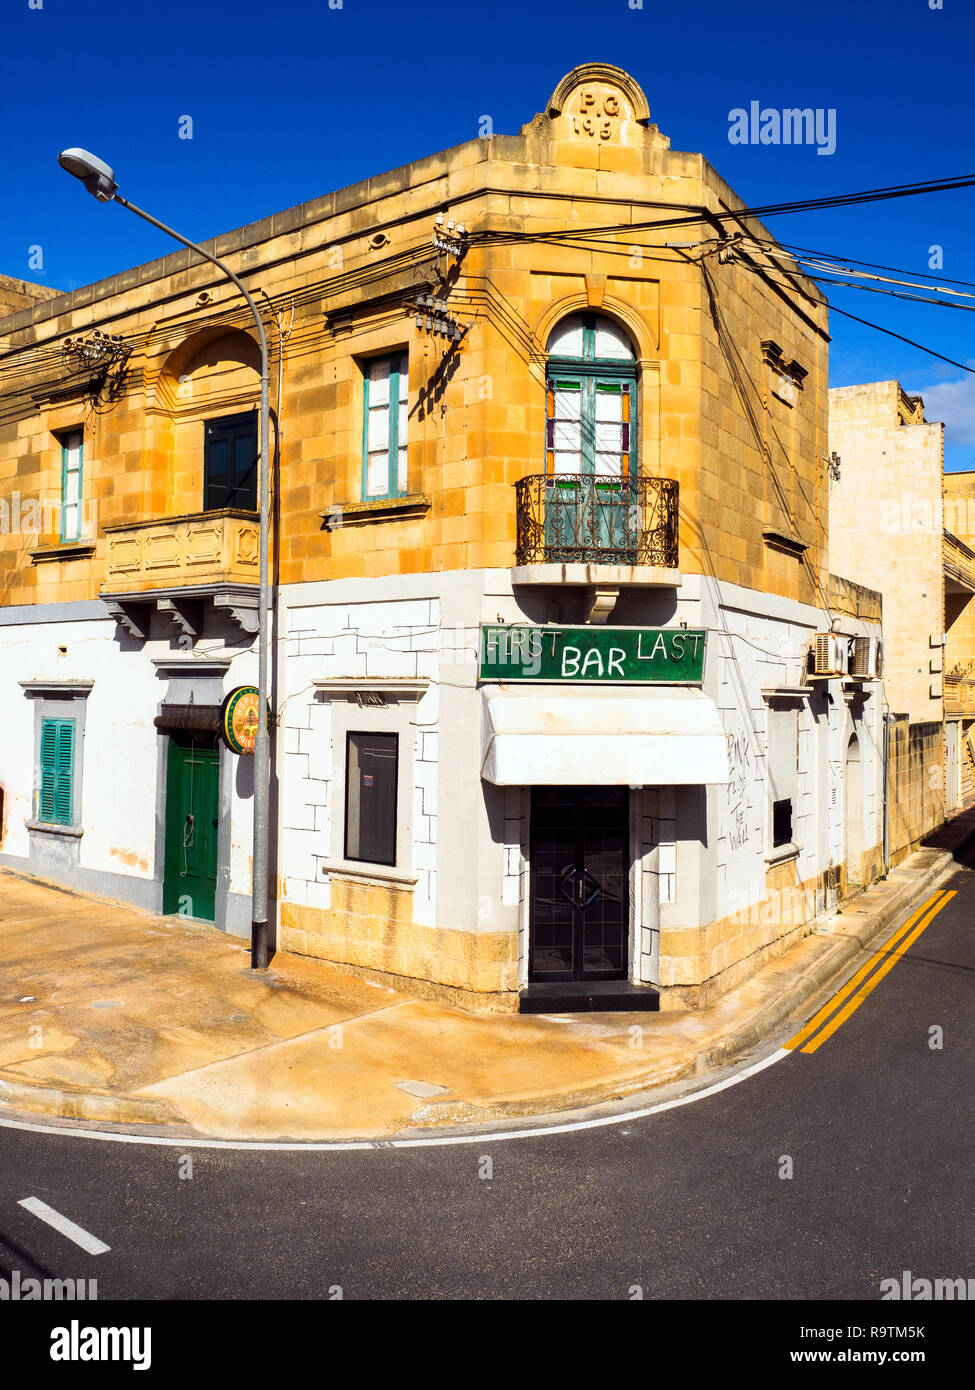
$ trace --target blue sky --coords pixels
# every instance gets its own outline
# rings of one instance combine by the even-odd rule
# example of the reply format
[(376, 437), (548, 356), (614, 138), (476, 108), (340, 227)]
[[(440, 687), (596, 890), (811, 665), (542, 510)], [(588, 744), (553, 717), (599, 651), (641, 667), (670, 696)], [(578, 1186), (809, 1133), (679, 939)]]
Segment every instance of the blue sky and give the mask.
[[(470, 0), (465, 4), (330, 0), (175, 0), (152, 6), (125, 0), (6, 0), (0, 136), (9, 189), (0, 218), (0, 272), (69, 289), (166, 253), (172, 244), (119, 208), (98, 206), (54, 162), (63, 146), (87, 146), (114, 166), (122, 193), (197, 240), (476, 136), (486, 114), (497, 133), (514, 133), (543, 106), (560, 76), (581, 62), (599, 60), (623, 65), (646, 90), (652, 117), (678, 150), (701, 151), (751, 206), (970, 173), (975, 169), (972, 55), (975, 50), (975, 6), (966, 0), (823, 0), (812, 5), (779, 7), (641, 0)], [(768, 226), (781, 240), (835, 254), (927, 272), (931, 246), (942, 247), (942, 276), (975, 282), (975, 188), (854, 208), (768, 218)], [(975, 467), (975, 376), (834, 314), (830, 377), (834, 386), (894, 377), (925, 398), (929, 417), (947, 420), (947, 467)], [(840, 287), (832, 302), (975, 368), (975, 317)], [(770, 108), (809, 107), (835, 111), (836, 152), (820, 156), (814, 146), (737, 145), (729, 142), (729, 113), (753, 101)], [(193, 139), (178, 137), (183, 116), (193, 117)]]

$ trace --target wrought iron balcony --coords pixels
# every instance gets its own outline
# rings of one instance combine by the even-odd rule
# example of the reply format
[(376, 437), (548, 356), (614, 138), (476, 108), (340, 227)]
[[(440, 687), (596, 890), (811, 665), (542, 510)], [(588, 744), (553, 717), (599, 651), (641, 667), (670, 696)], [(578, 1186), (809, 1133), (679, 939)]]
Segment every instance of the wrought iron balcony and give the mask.
[(619, 477), (586, 474), (542, 475), (527, 476), (516, 483), (517, 559), (518, 566), (556, 562), (650, 566), (673, 569), (678, 565), (678, 481), (651, 477)]

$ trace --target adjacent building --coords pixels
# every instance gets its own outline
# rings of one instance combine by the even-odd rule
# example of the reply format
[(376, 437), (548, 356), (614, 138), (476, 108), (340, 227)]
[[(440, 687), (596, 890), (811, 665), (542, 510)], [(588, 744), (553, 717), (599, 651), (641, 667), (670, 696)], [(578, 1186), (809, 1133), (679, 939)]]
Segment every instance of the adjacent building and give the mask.
[[(944, 475), (943, 424), (925, 420), (923, 398), (908, 395), (896, 380), (836, 388), (829, 392), (829, 440), (835, 459), (830, 499), (829, 550), (831, 565), (852, 580), (871, 586), (883, 594), (883, 682), (888, 714), (889, 806), (889, 858), (896, 864), (963, 802), (964, 699), (968, 687), (955, 671), (962, 652), (971, 655), (969, 605), (975, 590), (974, 551), (954, 531), (944, 495), (954, 475)], [(949, 678), (945, 660), (954, 662)], [(956, 655), (946, 656), (946, 642)]]
[(975, 584), (975, 474), (968, 470), (944, 474), (945, 547), (945, 620), (944, 689), (946, 732), (946, 808), (949, 812), (963, 805), (969, 805), (975, 797), (975, 605), (970, 602)]
[(0, 317), (4, 317), (56, 296), (57, 291), (45, 286), (23, 281), (0, 273)]
[[(883, 866), (882, 685), (868, 659), (854, 676), (841, 655), (854, 642), (875, 653), (882, 615), (878, 593), (831, 561), (826, 302), (700, 154), (672, 151), (635, 80), (620, 69), (593, 63), (570, 72), (519, 135), (479, 138), (208, 242), (267, 308), (273, 405), (273, 908), (278, 945), (475, 1009), (687, 1008), (709, 1001), (796, 940), (819, 911)], [(223, 700), (256, 679), (258, 353), (239, 296), (213, 267), (182, 251), (0, 320), (0, 504), (9, 508), (0, 627), (2, 863), (243, 934), (250, 922), (251, 768), (217, 736)]]

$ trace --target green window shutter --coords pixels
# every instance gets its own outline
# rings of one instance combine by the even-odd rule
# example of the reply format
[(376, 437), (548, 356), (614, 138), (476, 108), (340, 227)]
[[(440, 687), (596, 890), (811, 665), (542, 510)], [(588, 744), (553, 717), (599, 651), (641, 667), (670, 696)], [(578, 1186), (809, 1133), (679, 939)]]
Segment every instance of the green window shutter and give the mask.
[(42, 722), (41, 741), (41, 776), (39, 818), (40, 822), (51, 823), (54, 818), (54, 792), (56, 776), (56, 759), (57, 737), (55, 721), (46, 720)]
[[(570, 332), (552, 334), (556, 350), (549, 355), (547, 379), (547, 466), (557, 474), (563, 471), (614, 477), (624, 474), (638, 476), (636, 415), (638, 402), (636, 361), (626, 332), (607, 319), (589, 313), (565, 319), (565, 325), (576, 325)], [(570, 393), (579, 392), (581, 403), (570, 406)]]
[(73, 431), (62, 436), (62, 481), (60, 538), (63, 543), (81, 539), (82, 527), (83, 471), (83, 432)]
[(396, 388), (390, 412), (395, 415), (395, 447), (390, 449), (390, 495), (406, 496), (408, 489), (407, 461), (408, 407), (408, 356), (402, 355), (397, 363), (396, 376)]
[(75, 720), (43, 720), (41, 731), (39, 820), (45, 823), (70, 825), (73, 821), (73, 773)]
[(58, 823), (71, 825), (73, 818), (73, 764), (75, 723), (71, 720), (60, 721), (57, 748), (57, 777), (54, 800), (55, 818)]
[(395, 357), (375, 359), (365, 365), (363, 380), (362, 496), (364, 500), (401, 496), (407, 493), (408, 355), (398, 353)]

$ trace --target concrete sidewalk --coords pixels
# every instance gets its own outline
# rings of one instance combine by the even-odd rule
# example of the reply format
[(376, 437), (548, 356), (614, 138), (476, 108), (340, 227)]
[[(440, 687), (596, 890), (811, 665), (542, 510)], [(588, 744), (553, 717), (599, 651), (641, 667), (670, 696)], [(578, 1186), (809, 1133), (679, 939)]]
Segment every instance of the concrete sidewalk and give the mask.
[(821, 921), (798, 945), (707, 1009), (692, 1013), (542, 1016), (478, 1015), (414, 999), (303, 958), (279, 954), (266, 974), (251, 973), (248, 950), (233, 938), (0, 870), (0, 1108), (103, 1124), (177, 1126), (183, 1131), (230, 1139), (314, 1139), (390, 1136), (404, 1129), (540, 1114), (621, 1097), (697, 1073), (745, 1053), (803, 1006), (811, 1013), (821, 992), (870, 945), (874, 947), (953, 872), (975, 835), (975, 809), (963, 813), (887, 878)]

